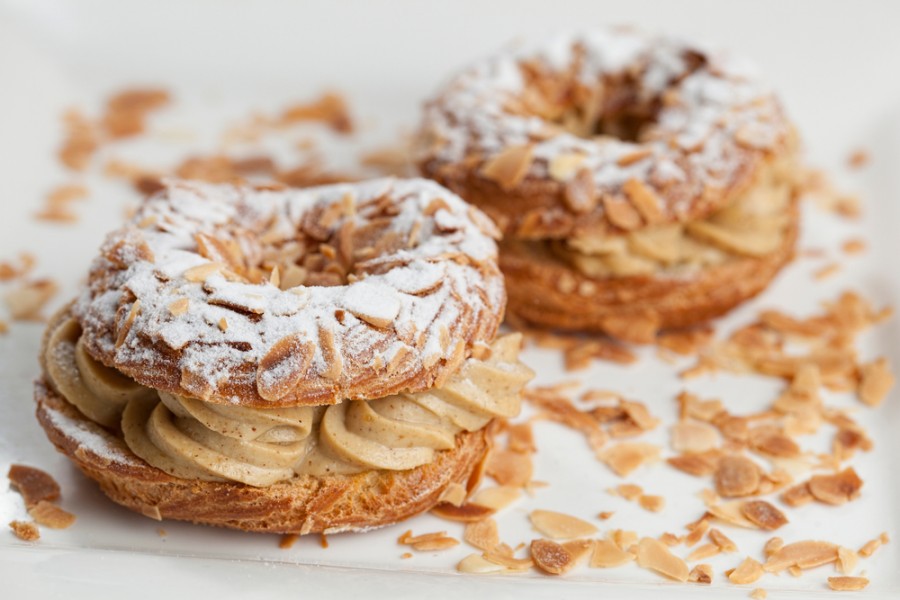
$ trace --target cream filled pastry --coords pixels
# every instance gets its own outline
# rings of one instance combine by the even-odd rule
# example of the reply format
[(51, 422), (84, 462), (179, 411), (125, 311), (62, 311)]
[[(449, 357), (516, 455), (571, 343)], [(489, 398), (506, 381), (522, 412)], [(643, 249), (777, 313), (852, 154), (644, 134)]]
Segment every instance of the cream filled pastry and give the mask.
[(147, 201), (128, 225), (108, 237), (83, 295), (51, 320), (40, 355), (45, 374), (36, 386), (39, 418), (51, 440), (118, 502), (149, 515), (261, 531), (299, 532), (354, 530), (389, 524), (431, 507), (451, 483), (467, 485), (487, 451), (491, 421), (518, 414), (521, 390), (533, 373), (518, 360), (519, 336), (495, 336), (505, 301), (490, 221), (438, 185), (423, 181), (382, 180), (361, 184), (283, 191), (175, 182)]
[(791, 257), (798, 228), (796, 203), (802, 172), (798, 164), (796, 135), (778, 100), (747, 62), (696, 43), (665, 36), (651, 36), (627, 29), (602, 29), (520, 44), (459, 72), (426, 106), (417, 149), (420, 172), (446, 185), (490, 215), (504, 232), (499, 261), (507, 280), (510, 313), (530, 324), (566, 329), (602, 332), (630, 341), (650, 342), (660, 329), (687, 326), (718, 315), (760, 292)]

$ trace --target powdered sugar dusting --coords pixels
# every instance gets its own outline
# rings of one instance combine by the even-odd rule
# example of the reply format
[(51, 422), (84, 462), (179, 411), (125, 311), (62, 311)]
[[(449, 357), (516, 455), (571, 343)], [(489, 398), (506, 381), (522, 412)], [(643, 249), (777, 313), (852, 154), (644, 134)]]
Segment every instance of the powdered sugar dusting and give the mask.
[[(102, 254), (93, 265), (89, 283), (73, 310), (84, 330), (88, 350), (104, 362), (151, 386), (147, 373), (166, 368), (175, 379), (206, 382), (189, 388), (190, 393), (212, 401), (242, 401), (225, 391), (256, 375), (245, 367), (259, 362), (277, 342), (289, 337), (312, 344), (316, 349), (299, 386), (329, 402), (355, 396), (358, 383), (389, 362), (388, 356), (403, 351), (403, 359), (389, 376), (405, 382), (424, 371), (423, 359), (450, 361), (453, 348), (439, 348), (429, 341), (448, 329), (454, 340), (489, 341), (494, 329), (484, 327), (485, 322), (495, 322), (505, 300), (502, 278), (496, 267), (496, 246), (482, 216), (445, 188), (429, 181), (383, 179), (357, 184), (345, 184), (298, 190), (276, 191), (171, 181), (163, 192), (147, 200), (128, 225), (107, 237)], [(283, 290), (268, 282), (250, 283), (213, 269), (202, 281), (185, 278), (185, 271), (211, 262), (197, 252), (196, 234), (240, 239), (245, 256), (258, 255), (263, 235), (272, 231), (295, 232), (309, 225), (307, 218), (349, 200), (356, 209), (326, 225), (324, 217), (312, 226), (334, 232), (349, 220), (358, 232), (377, 224), (380, 240), (389, 239), (378, 253), (357, 260), (352, 268), (355, 282), (333, 287), (309, 286)], [(344, 357), (342, 374), (335, 380), (326, 378), (335, 351)], [(322, 330), (333, 331), (333, 349), (320, 339)], [(298, 363), (284, 360), (277, 368), (298, 368)], [(262, 378), (287, 376), (280, 373), (259, 373)], [(171, 310), (187, 300), (187, 311)], [(146, 246), (152, 257), (137, 250)], [(437, 201), (440, 209), (428, 210)]]

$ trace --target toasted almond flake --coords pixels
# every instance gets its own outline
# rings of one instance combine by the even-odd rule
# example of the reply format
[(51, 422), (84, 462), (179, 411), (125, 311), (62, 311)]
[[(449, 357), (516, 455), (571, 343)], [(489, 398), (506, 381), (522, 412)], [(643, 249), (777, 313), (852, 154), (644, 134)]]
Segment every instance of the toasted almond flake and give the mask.
[(595, 540), (589, 566), (593, 568), (611, 568), (623, 565), (635, 560), (634, 555), (621, 549), (617, 544), (609, 540)]
[(493, 518), (488, 518), (481, 521), (466, 524), (463, 538), (466, 542), (473, 546), (482, 550), (487, 551), (494, 549), (500, 543), (497, 524)]
[(531, 423), (527, 422), (510, 425), (507, 431), (507, 444), (509, 449), (516, 452), (525, 453), (535, 452), (536, 448)]
[(499, 486), (481, 489), (472, 499), (472, 503), (497, 511), (501, 510), (512, 504), (521, 497), (521, 491), (517, 488), (509, 486)]
[[(483, 557), (490, 562), (504, 566), (511, 572), (520, 572), (527, 571), (535, 564), (531, 557), (521, 558), (515, 558), (513, 554), (513, 550), (504, 544), (500, 544), (495, 548), (487, 552), (483, 553)], [(518, 547), (525, 547), (521, 543)]]
[(439, 502), (446, 502), (454, 505), (455, 506), (460, 506), (465, 501), (467, 494), (466, 488), (460, 484), (452, 481), (443, 491), (439, 499)]
[(838, 556), (837, 565), (840, 572), (845, 575), (851, 575), (857, 566), (859, 561), (859, 554), (852, 550), (841, 546), (838, 550)]
[(493, 574), (504, 573), (509, 571), (506, 567), (486, 560), (482, 555), (476, 553), (468, 555), (457, 564), (457, 570), (462, 573), (481, 574)]
[(748, 596), (754, 600), (766, 600), (768, 596), (767, 590), (760, 588), (755, 588)]
[(668, 546), (675, 546), (680, 544), (684, 540), (684, 536), (677, 536), (670, 532), (665, 532), (659, 536), (659, 540)]
[(886, 533), (882, 533), (878, 538), (875, 538), (865, 543), (858, 552), (860, 556), (867, 558), (871, 556), (884, 544), (888, 543), (889, 539)]
[(585, 155), (578, 153), (560, 153), (551, 159), (548, 166), (548, 171), (552, 179), (562, 182), (569, 180), (578, 170), (585, 159)]
[(56, 283), (48, 279), (41, 279), (22, 283), (16, 288), (6, 293), (4, 299), (11, 318), (15, 320), (42, 320), (41, 312), (44, 307), (58, 291), (58, 287)]
[(625, 483), (618, 486), (610, 491), (610, 492), (627, 500), (633, 500), (640, 497), (644, 492), (640, 485)]
[(721, 548), (715, 544), (708, 543), (699, 546), (690, 553), (687, 558), (688, 563), (712, 557), (721, 553)]
[(442, 537), (440, 538), (425, 540), (410, 544), (414, 550), (423, 552), (430, 551), (439, 551), (451, 548), (459, 544), (459, 541), (450, 537)]
[(655, 445), (637, 442), (622, 442), (601, 452), (600, 459), (617, 474), (624, 477), (648, 462), (658, 460), (660, 449)]
[(38, 524), (55, 529), (65, 529), (71, 526), (75, 521), (75, 516), (59, 507), (45, 500), (42, 500), (28, 510), (29, 514)]
[(564, 573), (571, 569), (575, 564), (574, 558), (570, 552), (563, 546), (553, 541), (541, 539), (537, 539), (532, 541), (530, 546), (531, 556), (536, 566), (546, 573), (553, 575), (559, 575)]
[(638, 541), (638, 536), (636, 532), (632, 531), (617, 529), (607, 533), (607, 538), (614, 542), (621, 550), (627, 550)]
[(762, 529), (769, 530), (775, 530), (788, 523), (788, 520), (782, 512), (770, 503), (762, 500), (744, 502), (741, 506), (741, 511), (744, 517)]
[(787, 489), (781, 496), (782, 501), (789, 506), (796, 507), (806, 504), (814, 500), (807, 481)]
[(707, 507), (708, 513), (714, 517), (727, 523), (741, 527), (752, 529), (757, 529), (755, 524), (742, 515), (741, 508), (743, 503), (739, 501), (734, 501), (716, 504), (712, 504)]
[(764, 573), (762, 565), (758, 561), (748, 556), (738, 567), (729, 573), (728, 577), (731, 582), (735, 584), (742, 585), (754, 583), (761, 578)]
[(486, 162), (480, 170), (481, 175), (499, 184), (501, 188), (507, 191), (517, 186), (525, 177), (532, 163), (534, 151), (534, 146), (530, 144), (519, 146), (511, 146), (506, 148)]
[(580, 539), (567, 541), (560, 544), (571, 554), (574, 566), (579, 565), (592, 552), (594, 545), (594, 540)]
[(168, 309), (170, 313), (174, 316), (179, 316), (185, 314), (188, 310), (190, 306), (190, 302), (188, 298), (179, 298), (168, 305)]
[(809, 491), (815, 499), (826, 504), (837, 505), (843, 504), (858, 497), (863, 483), (851, 466), (846, 469), (833, 475), (815, 475), (808, 482)]
[(587, 521), (562, 513), (543, 510), (535, 510), (528, 514), (533, 527), (542, 534), (553, 539), (568, 539), (591, 536), (598, 531), (596, 527)]
[(190, 282), (204, 282), (210, 276), (221, 271), (224, 267), (220, 263), (212, 262), (207, 262), (187, 270), (183, 273), (183, 277)]
[(630, 231), (636, 229), (642, 225), (640, 213), (628, 202), (623, 199), (607, 195), (602, 198), (603, 206), (606, 212), (608, 220), (615, 226), (626, 231)]
[(414, 556), (412, 553), (406, 552), (400, 555), (401, 560), (402, 559), (409, 559), (413, 557)]
[(447, 502), (438, 504), (430, 510), (431, 514), (444, 519), (457, 522), (473, 522), (480, 521), (495, 514), (497, 510), (471, 502), (463, 503), (459, 507)]
[(516, 487), (524, 486), (531, 478), (533, 472), (532, 461), (530, 455), (510, 450), (494, 449), (489, 455), (486, 466), (486, 474), (493, 478), (498, 484)]
[(57, 500), (60, 496), (60, 488), (57, 482), (46, 472), (30, 466), (18, 464), (12, 464), (8, 472), (7, 477), (23, 498), (27, 508), (31, 508), (41, 502)]
[(845, 241), (842, 245), (843, 252), (849, 255), (856, 255), (865, 252), (867, 246), (866, 245), (865, 241), (858, 238), (853, 238)]
[(767, 558), (771, 556), (780, 550), (784, 547), (784, 543), (781, 537), (773, 537), (767, 541), (764, 547), (764, 553)]
[(275, 343), (263, 357), (258, 364), (256, 379), (258, 393), (264, 399), (272, 401), (278, 400), (290, 392), (305, 373), (309, 364), (312, 360), (315, 349), (313, 343), (300, 335), (293, 335), (282, 338)]
[(665, 500), (662, 496), (654, 495), (641, 495), (638, 500), (641, 507), (651, 512), (660, 512), (665, 506)]
[(642, 148), (623, 155), (618, 158), (616, 162), (619, 166), (629, 166), (653, 155), (653, 150), (649, 148)]
[(34, 523), (15, 520), (9, 523), (10, 528), (16, 537), (24, 541), (36, 541), (41, 537), (37, 527)]
[(802, 541), (786, 545), (768, 557), (764, 567), (767, 572), (778, 572), (793, 566), (803, 569), (811, 568), (836, 561), (838, 557), (837, 546), (828, 542), (820, 541)]
[(219, 320), (218, 324), (219, 328), (222, 332), (226, 332), (228, 328), (228, 323), (227, 318), (223, 317)]
[(644, 404), (640, 402), (629, 400), (619, 399), (619, 406), (625, 414), (626, 418), (630, 420), (634, 425), (642, 431), (649, 431), (655, 428), (661, 421), (652, 415)]
[(629, 199), (648, 225), (653, 225), (661, 222), (664, 218), (661, 206), (661, 202), (659, 198), (653, 190), (639, 179), (631, 179), (626, 181), (622, 188), (624, 193)]
[[(582, 169), (572, 178), (566, 183), (563, 192), (563, 198), (569, 209), (576, 213), (587, 213), (593, 210), (597, 206), (599, 199), (596, 192), (596, 186), (593, 173), (586, 169)], [(588, 293), (586, 295), (592, 295)]]
[(671, 427), (671, 445), (673, 450), (682, 453), (700, 453), (717, 448), (721, 440), (717, 429), (708, 423), (691, 421), (680, 421)]
[(685, 561), (671, 553), (667, 546), (656, 539), (645, 537), (638, 542), (636, 559), (640, 566), (654, 571), (669, 578), (680, 581), (686, 581), (690, 572)]
[(737, 551), (737, 547), (735, 543), (723, 533), (719, 530), (714, 528), (709, 530), (709, 539), (724, 552), (728, 553)]
[(841, 265), (837, 263), (830, 263), (816, 270), (813, 274), (814, 280), (821, 281), (831, 277), (839, 272), (841, 268)]
[(601, 520), (607, 520), (611, 518), (615, 514), (614, 511), (600, 511), (602, 512), (598, 513), (597, 518)]
[(685, 536), (684, 540), (686, 547), (691, 547), (700, 541), (709, 529), (709, 521), (707, 518), (703, 518), (698, 521), (689, 525), (688, 524), (689, 533)]
[(835, 577), (829, 577), (827, 581), (830, 589), (837, 591), (859, 591), (865, 589), (869, 583), (868, 579), (864, 577), (837, 576)]
[(860, 366), (860, 382), (858, 390), (859, 399), (868, 406), (880, 406), (895, 383), (895, 378), (891, 371), (889, 363), (884, 356), (872, 362)]
[(713, 576), (713, 571), (711, 565), (707, 564), (697, 564), (690, 572), (688, 576), (688, 581), (693, 583), (706, 584), (711, 584)]
[(758, 489), (760, 482), (760, 469), (752, 460), (740, 455), (724, 456), (719, 462), (714, 476), (716, 490), (719, 495), (725, 497), (735, 497), (751, 495)]
[(667, 459), (667, 463), (671, 466), (686, 473), (699, 477), (709, 475), (715, 471), (716, 465), (716, 461), (705, 455), (693, 454), (683, 454), (685, 455), (674, 456)]

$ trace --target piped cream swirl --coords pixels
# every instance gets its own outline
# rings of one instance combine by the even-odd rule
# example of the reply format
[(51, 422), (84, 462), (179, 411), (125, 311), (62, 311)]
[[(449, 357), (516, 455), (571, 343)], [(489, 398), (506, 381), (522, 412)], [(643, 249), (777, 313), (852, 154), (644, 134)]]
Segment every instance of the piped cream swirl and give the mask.
[(300, 475), (350, 474), (367, 470), (404, 470), (430, 463), (437, 451), (453, 449), (459, 432), (481, 430), (492, 418), (513, 416), (519, 412), (521, 390), (534, 373), (517, 360), (521, 337), (517, 334), (497, 338), (486, 358), (469, 360), (440, 387), (413, 394), (400, 394), (369, 401), (346, 401), (332, 406), (261, 409), (209, 403), (140, 386), (117, 371), (98, 363), (82, 347), (78, 322), (71, 318), (61, 321), (49, 336), (44, 356), (47, 372), (57, 390), (86, 416), (107, 427), (120, 426), (129, 449), (152, 465), (178, 478), (239, 482), (262, 487)]

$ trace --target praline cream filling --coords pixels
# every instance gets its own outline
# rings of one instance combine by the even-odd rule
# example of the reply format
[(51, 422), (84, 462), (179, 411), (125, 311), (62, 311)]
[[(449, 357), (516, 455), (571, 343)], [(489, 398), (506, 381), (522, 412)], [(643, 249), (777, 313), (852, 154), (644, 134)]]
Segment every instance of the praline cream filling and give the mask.
[(762, 168), (753, 184), (731, 203), (704, 219), (683, 223), (676, 223), (644, 228), (616, 235), (584, 234), (562, 241), (536, 242), (549, 244), (551, 251), (588, 277), (597, 277), (686, 273), (694, 269), (718, 265), (732, 259), (746, 257), (759, 258), (777, 251), (782, 245), (789, 229), (796, 168), (793, 160), (784, 159)]
[(215, 481), (235, 481), (255, 486), (265, 486), (300, 475), (350, 474), (368, 470), (406, 470), (432, 462), (437, 451), (455, 448), (457, 433), (482, 429), (492, 418), (514, 416), (520, 409), (520, 391), (533, 373), (518, 360), (519, 334), (502, 336), (493, 343), (488, 357), (469, 360), (439, 388), (412, 394), (398, 394), (370, 401), (347, 401), (329, 406), (260, 409), (211, 403), (147, 388), (96, 361), (84, 350), (79, 323), (71, 318), (61, 321), (50, 334), (44, 356), (47, 374), (56, 390), (90, 419), (109, 428), (120, 428), (129, 448), (151, 465), (179, 478)]

